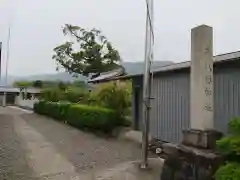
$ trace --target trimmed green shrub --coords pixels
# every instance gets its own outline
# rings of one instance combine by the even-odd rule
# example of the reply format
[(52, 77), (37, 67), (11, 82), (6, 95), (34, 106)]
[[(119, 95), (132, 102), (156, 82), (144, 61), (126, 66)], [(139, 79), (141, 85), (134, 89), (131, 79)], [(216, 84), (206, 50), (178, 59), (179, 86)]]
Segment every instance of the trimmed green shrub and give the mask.
[(50, 102), (51, 103), (47, 103), (49, 113), (50, 117), (51, 117), (58, 120), (65, 120), (67, 117), (68, 112), (70, 105), (69, 103), (61, 103), (63, 102), (59, 103), (60, 102), (56, 103)]
[(34, 104), (34, 111), (39, 114), (46, 115), (55, 119), (60, 120), (65, 120), (67, 117), (68, 112), (70, 105), (69, 103), (59, 102), (53, 102), (39, 101), (39, 102)]
[(82, 128), (87, 128), (93, 130), (101, 130), (104, 132), (108, 132), (112, 130), (117, 125), (117, 121), (116, 112), (110, 109), (103, 108), (95, 106), (79, 105), (72, 105), (69, 110), (68, 115), (68, 123), (73, 126), (81, 129)]
[(45, 115), (61, 121), (65, 121), (69, 124), (75, 127), (80, 129), (84, 129), (86, 128), (93, 131), (102, 131), (107, 133), (114, 129), (118, 124), (117, 113), (113, 110), (110, 109), (93, 106), (74, 104), (59, 102), (52, 102), (40, 101), (34, 105), (34, 111), (39, 114)]
[(44, 115), (48, 113), (47, 107), (46, 104), (48, 102), (44, 101), (40, 101), (34, 104), (34, 110), (36, 113)]

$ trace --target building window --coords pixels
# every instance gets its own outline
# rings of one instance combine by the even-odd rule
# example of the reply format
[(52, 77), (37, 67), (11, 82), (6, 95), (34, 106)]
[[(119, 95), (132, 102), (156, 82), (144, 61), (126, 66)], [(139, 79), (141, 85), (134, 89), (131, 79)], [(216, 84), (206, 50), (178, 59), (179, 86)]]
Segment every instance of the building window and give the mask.
[(25, 93), (23, 92), (21, 92), (21, 96), (24, 101), (25, 98)]
[(31, 100), (32, 95), (30, 94), (32, 93), (27, 93), (26, 100)]

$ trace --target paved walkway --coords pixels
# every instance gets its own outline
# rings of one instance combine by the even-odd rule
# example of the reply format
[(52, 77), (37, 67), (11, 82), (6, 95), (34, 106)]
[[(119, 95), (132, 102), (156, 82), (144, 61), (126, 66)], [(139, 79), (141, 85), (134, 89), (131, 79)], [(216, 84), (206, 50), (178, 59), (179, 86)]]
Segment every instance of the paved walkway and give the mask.
[(84, 180), (83, 176), (89, 178), (99, 172), (125, 162), (138, 160), (141, 156), (140, 148), (129, 142), (118, 141), (114, 139), (106, 139), (97, 137), (91, 134), (85, 133), (71, 127), (41, 116), (14, 108), (6, 107), (8, 108), (0, 108), (0, 180), (37, 180), (67, 180), (71, 179), (76, 180), (80, 179)]

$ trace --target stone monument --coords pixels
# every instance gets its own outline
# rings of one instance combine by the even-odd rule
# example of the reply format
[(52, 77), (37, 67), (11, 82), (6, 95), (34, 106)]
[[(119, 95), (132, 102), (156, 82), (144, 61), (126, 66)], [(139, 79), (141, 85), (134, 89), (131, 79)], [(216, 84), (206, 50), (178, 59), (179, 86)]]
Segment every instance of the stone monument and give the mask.
[(190, 86), (191, 84), (190, 90), (191, 94), (190, 121), (192, 129), (198, 129), (202, 130), (209, 129), (213, 129), (213, 41), (213, 35), (212, 28), (204, 25), (192, 29), (191, 37), (191, 81)]
[(190, 107), (190, 129), (183, 130), (183, 140), (181, 144), (175, 144), (167, 143), (163, 145), (163, 151), (166, 155), (166, 159), (161, 178), (161, 180), (178, 180), (199, 179), (209, 180), (213, 179), (213, 175), (219, 165), (222, 161), (221, 155), (216, 153), (215, 148), (216, 140), (222, 137), (221, 133), (214, 129), (213, 106), (213, 64), (213, 32), (212, 27), (202, 25), (192, 29), (191, 34), (191, 64)]

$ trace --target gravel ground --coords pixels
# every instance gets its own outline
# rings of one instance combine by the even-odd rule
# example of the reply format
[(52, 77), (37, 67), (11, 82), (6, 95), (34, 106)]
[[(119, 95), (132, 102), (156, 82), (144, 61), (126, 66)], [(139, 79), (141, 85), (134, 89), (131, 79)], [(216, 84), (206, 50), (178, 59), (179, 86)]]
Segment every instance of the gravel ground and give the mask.
[(136, 160), (141, 157), (141, 149), (134, 144), (127, 142), (119, 141), (115, 139), (111, 138), (107, 139), (107, 138), (98, 137), (92, 134), (83, 132), (69, 126), (44, 117), (33, 114), (26, 114), (22, 115), (23, 119), (32, 127), (46, 138), (46, 140), (54, 145), (75, 167), (78, 173), (88, 170), (93, 169), (97, 169), (110, 168), (117, 164), (122, 162)]
[[(82, 132), (76, 129), (48, 118), (34, 114), (30, 114), (13, 108), (0, 108), (0, 180), (18, 180), (25, 179), (23, 180), (40, 179), (50, 179), (52, 178), (40, 177), (35, 173), (37, 172), (28, 160), (29, 152), (33, 154), (38, 149), (28, 149), (34, 146), (27, 146), (29, 140), (34, 140), (35, 135), (47, 144), (48, 148), (54, 149), (54, 152), (65, 159), (70, 165), (74, 167), (74, 171), (78, 174), (87, 174), (93, 171), (100, 171), (109, 168), (126, 161), (139, 160), (141, 156), (141, 149), (135, 145), (129, 142), (125, 142), (114, 139), (101, 138), (89, 133)], [(32, 137), (27, 139), (19, 136), (19, 131), (20, 126), (26, 126), (26, 131), (30, 132)], [(42, 157), (43, 161), (41, 166), (49, 166), (50, 163), (48, 158)], [(36, 161), (37, 158), (32, 157), (30, 158)], [(38, 154), (41, 154), (40, 150)]]
[(21, 145), (21, 140), (17, 135), (14, 130), (14, 119), (12, 116), (8, 115), (1, 114), (0, 117), (0, 179), (3, 180), (23, 180), (32, 179), (33, 175), (33, 171), (32, 170), (29, 166), (27, 161), (26, 160), (26, 153)]

